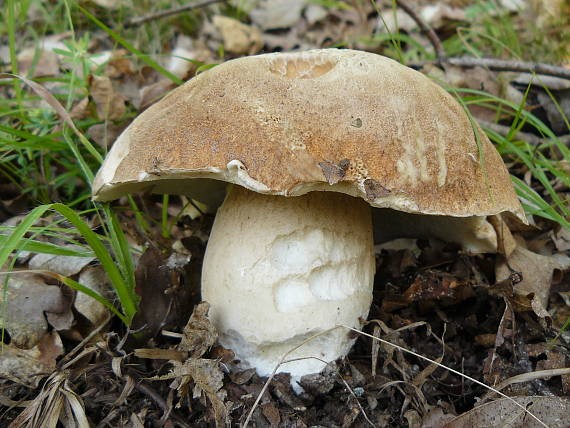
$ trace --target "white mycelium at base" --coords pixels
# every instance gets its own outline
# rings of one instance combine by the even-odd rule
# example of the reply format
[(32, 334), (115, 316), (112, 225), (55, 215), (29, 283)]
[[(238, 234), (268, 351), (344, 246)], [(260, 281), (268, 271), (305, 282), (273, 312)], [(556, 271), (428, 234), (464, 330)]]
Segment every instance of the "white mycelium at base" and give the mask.
[[(210, 317), (219, 331), (221, 344), (233, 350), (244, 367), (256, 367), (258, 374), (265, 376), (271, 373), (283, 354), (313, 335), (340, 324), (359, 328), (359, 318), (366, 319), (371, 304), (374, 273), (375, 269), (370, 208), (366, 202), (343, 194), (330, 192), (315, 192), (297, 197), (288, 197), (261, 195), (235, 185), (218, 211), (208, 244), (202, 271), (202, 297), (211, 304)], [(329, 362), (347, 354), (354, 341), (347, 330), (341, 328), (308, 342), (287, 358), (314, 357)], [(294, 381), (304, 375), (321, 371), (325, 367), (321, 361), (312, 358), (284, 364), (279, 371), (290, 372)]]

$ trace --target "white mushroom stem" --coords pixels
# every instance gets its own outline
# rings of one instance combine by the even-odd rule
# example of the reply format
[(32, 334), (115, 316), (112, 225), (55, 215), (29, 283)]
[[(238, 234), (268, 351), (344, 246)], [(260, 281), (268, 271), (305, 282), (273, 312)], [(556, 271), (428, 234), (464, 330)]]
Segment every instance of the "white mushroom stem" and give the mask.
[[(316, 192), (297, 197), (288, 197), (261, 195), (234, 185), (218, 211), (208, 244), (202, 270), (202, 297), (211, 304), (210, 317), (219, 331), (221, 344), (233, 350), (243, 366), (256, 368), (259, 375), (266, 376), (272, 372), (282, 355), (315, 334), (340, 324), (355, 327), (360, 327), (360, 318), (366, 319), (372, 299), (372, 291), (375, 268), (370, 207), (365, 201), (342, 194), (330, 192)], [(288, 358), (316, 357), (327, 362), (345, 356), (355, 341), (347, 330), (340, 328), (306, 343)], [(290, 372), (294, 381), (307, 374), (316, 373), (324, 369), (324, 364), (313, 358), (283, 364), (279, 371)]]

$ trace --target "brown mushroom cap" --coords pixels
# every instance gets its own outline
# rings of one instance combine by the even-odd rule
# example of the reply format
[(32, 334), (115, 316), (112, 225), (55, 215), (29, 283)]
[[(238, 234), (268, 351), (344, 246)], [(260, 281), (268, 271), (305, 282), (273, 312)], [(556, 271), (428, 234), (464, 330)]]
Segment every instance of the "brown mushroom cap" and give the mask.
[[(220, 186), (219, 181), (231, 182), (264, 194), (298, 196), (314, 190), (335, 191), (361, 197), (373, 206), (391, 208), (406, 212), (455, 216), (481, 216), (509, 212), (526, 221), (501, 157), (478, 126), (471, 122), (460, 104), (449, 94), (422, 74), (385, 57), (360, 51), (329, 49), (295, 53), (265, 54), (228, 61), (192, 79), (140, 115), (116, 141), (93, 184), (94, 200), (110, 200), (134, 191), (148, 190), (158, 193), (183, 193), (206, 201), (212, 185)], [(183, 181), (192, 178), (212, 179)]]

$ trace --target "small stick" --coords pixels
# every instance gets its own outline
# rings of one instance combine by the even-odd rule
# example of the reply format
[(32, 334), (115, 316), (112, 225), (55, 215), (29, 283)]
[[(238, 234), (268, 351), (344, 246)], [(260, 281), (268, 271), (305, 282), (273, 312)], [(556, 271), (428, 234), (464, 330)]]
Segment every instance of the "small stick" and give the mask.
[(405, 0), (396, 0), (396, 4), (408, 14), (416, 23), (427, 37), (432, 45), (436, 54), (438, 64), (439, 63), (444, 62), (447, 57), (441, 41), (432, 28), (425, 22)]
[(146, 15), (141, 17), (137, 17), (130, 19), (126, 22), (126, 26), (130, 26), (139, 25), (149, 21), (155, 20), (174, 15), (182, 13), (188, 11), (208, 6), (213, 4), (220, 3), (224, 3), (228, 0), (206, 0), (200, 3), (193, 3), (179, 7), (166, 10)]
[(475, 67), (479, 66), (486, 67), (494, 71), (508, 71), (533, 73), (558, 77), (566, 79), (570, 79), (570, 68), (535, 62), (530, 62), (514, 60), (507, 60), (492, 58), (455, 57), (452, 57), (443, 59), (443, 62), (449, 64), (461, 67)]
[[(396, 0), (396, 4), (409, 15), (425, 34), (432, 45), (435, 51), (437, 57), (436, 64), (440, 64), (444, 63), (461, 67), (475, 67), (479, 66), (486, 67), (494, 71), (510, 71), (534, 73), (558, 77), (566, 79), (570, 79), (570, 68), (543, 63), (491, 58), (457, 57), (447, 57), (440, 40), (433, 29), (407, 4), (405, 0)], [(435, 62), (421, 62), (420, 65)]]

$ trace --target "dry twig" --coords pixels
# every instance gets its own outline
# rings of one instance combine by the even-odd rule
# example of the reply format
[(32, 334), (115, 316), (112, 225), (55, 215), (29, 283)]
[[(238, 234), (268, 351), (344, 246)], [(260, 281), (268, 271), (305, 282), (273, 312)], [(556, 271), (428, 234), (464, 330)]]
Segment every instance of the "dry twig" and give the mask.
[(199, 3), (194, 3), (188, 4), (183, 6), (162, 11), (150, 14), (140, 17), (136, 17), (131, 19), (126, 22), (126, 26), (130, 26), (139, 25), (149, 21), (155, 20), (182, 13), (188, 11), (208, 6), (213, 4), (220, 3), (224, 3), (228, 0), (206, 0)]
[(412, 7), (407, 4), (405, 0), (396, 0), (396, 4), (411, 17), (425, 34), (432, 45), (436, 54), (437, 60), (432, 62), (423, 62), (417, 65), (424, 65), (429, 63), (442, 64), (448, 64), (460, 67), (485, 67), (493, 71), (502, 71), (525, 72), (553, 76), (566, 79), (570, 79), (570, 69), (563, 67), (543, 63), (512, 60), (506, 60), (494, 58), (452, 57), (447, 57), (441, 41), (432, 28), (416, 13)]
[(443, 59), (444, 63), (460, 67), (476, 67), (478, 66), (485, 67), (493, 71), (502, 71), (525, 72), (553, 76), (566, 79), (570, 79), (570, 69), (563, 67), (542, 63), (511, 60), (507, 60), (492, 58), (453, 57)]
[(441, 41), (432, 28), (415, 12), (414, 8), (407, 4), (407, 2), (403, 0), (396, 0), (396, 4), (408, 14), (416, 23), (425, 34), (434, 48), (436, 54), (437, 60), (440, 63), (446, 61), (446, 55)]

